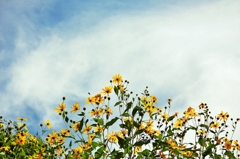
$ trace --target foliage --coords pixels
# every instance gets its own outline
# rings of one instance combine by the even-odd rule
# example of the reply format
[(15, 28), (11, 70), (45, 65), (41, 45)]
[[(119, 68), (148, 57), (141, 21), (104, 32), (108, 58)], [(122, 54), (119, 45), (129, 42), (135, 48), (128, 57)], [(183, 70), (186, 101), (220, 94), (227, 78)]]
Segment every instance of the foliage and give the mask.
[[(0, 123), (0, 158), (27, 158), (31, 159), (52, 158), (81, 158), (88, 159), (92, 158), (99, 159), (103, 158), (116, 159), (124, 158), (129, 159), (155, 158), (158, 157), (164, 159), (195, 158), (203, 159), (206, 158), (223, 159), (228, 158), (230, 159), (239, 158), (240, 145), (237, 140), (232, 139), (235, 131), (238, 119), (234, 120), (230, 118), (228, 113), (223, 111), (216, 116), (212, 116), (210, 111), (206, 103), (200, 103), (197, 111), (190, 105), (181, 117), (178, 112), (170, 113), (172, 99), (168, 99), (166, 107), (157, 107), (157, 97), (150, 94), (147, 87), (140, 96), (128, 91), (129, 80), (122, 81), (122, 75), (116, 74), (110, 82), (112, 84), (103, 88), (101, 93), (87, 97), (86, 102), (90, 106), (81, 108), (78, 102), (72, 105), (72, 110), (68, 111), (65, 103), (66, 97), (62, 101), (55, 110), (61, 117), (67, 126), (59, 132), (53, 131), (47, 135), (45, 140), (38, 136), (31, 135), (26, 127), (25, 118), (17, 118), (21, 121), (20, 123), (4, 120), (1, 116)], [(42, 134), (52, 127), (49, 120), (45, 122), (45, 129), (41, 123)], [(232, 128), (231, 137), (227, 130), (228, 126), (227, 122), (231, 122)], [(186, 139), (191, 132), (194, 141), (189, 143)], [(69, 113), (78, 113), (76, 120), (71, 119)], [(112, 95), (114, 92), (116, 96), (116, 102), (112, 105)]]

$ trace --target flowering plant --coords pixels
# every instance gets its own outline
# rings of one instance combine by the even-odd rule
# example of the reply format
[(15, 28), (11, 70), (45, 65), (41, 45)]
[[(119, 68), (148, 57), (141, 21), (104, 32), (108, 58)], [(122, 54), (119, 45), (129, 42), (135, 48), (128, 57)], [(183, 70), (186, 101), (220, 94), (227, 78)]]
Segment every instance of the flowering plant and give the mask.
[[(66, 100), (65, 96), (62, 101), (55, 110), (62, 118), (67, 127), (57, 132), (53, 131), (47, 135), (45, 140), (40, 137), (31, 135), (27, 129), (25, 123), (20, 126), (19, 124), (5, 121), (1, 118), (0, 133), (0, 157), (6, 158), (9, 156), (13, 157), (38, 158), (67, 158), (71, 159), (82, 158), (86, 159), (95, 158), (95, 159), (106, 158), (118, 159), (123, 158), (133, 159), (154, 158), (158, 157), (163, 159), (194, 158), (202, 159), (206, 158), (223, 159), (228, 158), (232, 159), (240, 157), (240, 145), (238, 141), (233, 139), (233, 135), (236, 129), (238, 119), (232, 119), (227, 112), (221, 112), (216, 116), (212, 116), (209, 108), (206, 103), (200, 103), (197, 110), (190, 106), (180, 116), (178, 112), (171, 113), (171, 105), (172, 99), (167, 99), (167, 105), (162, 107), (157, 106), (158, 100), (156, 96), (150, 94), (147, 87), (140, 96), (128, 91), (127, 87), (130, 81), (123, 81), (122, 76), (118, 74), (112, 77), (109, 86), (102, 88), (102, 92), (98, 94), (90, 96), (86, 99), (86, 103), (91, 106), (81, 108), (78, 102), (72, 104), (71, 111), (67, 111)], [(43, 134), (52, 127), (49, 120), (45, 122), (46, 128), (41, 124)], [(69, 113), (78, 113), (75, 121), (69, 117)], [(186, 137), (191, 133), (194, 142), (187, 142)], [(228, 122), (231, 122), (232, 128), (232, 133), (228, 134)], [(116, 102), (112, 104), (113, 97), (111, 97), (114, 92), (116, 96)], [(25, 118), (18, 118), (22, 122)]]

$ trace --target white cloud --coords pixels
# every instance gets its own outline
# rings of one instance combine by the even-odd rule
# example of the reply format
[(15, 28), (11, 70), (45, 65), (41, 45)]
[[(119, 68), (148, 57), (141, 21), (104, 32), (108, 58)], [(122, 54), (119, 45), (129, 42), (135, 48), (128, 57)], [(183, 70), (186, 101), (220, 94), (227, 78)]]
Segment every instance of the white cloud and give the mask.
[[(150, 92), (164, 94), (173, 95), (175, 110), (181, 111), (189, 105), (198, 106), (199, 102), (207, 102), (214, 115), (221, 110), (227, 111), (235, 117), (238, 117), (238, 102), (240, 80), (239, 53), (240, 32), (239, 1), (230, 2), (221, 1), (208, 4), (204, 3), (185, 7), (183, 5), (175, 6), (169, 6), (167, 10), (142, 11), (115, 15), (105, 19), (81, 33), (74, 29), (74, 37), (70, 27), (64, 30), (64, 22), (51, 30), (51, 34), (42, 36), (37, 33), (30, 35), (25, 32), (26, 29), (20, 28), (21, 33), (16, 41), (17, 51), (24, 53), (18, 57), (9, 70), (11, 76), (6, 91), (1, 99), (5, 98), (4, 103), (9, 103), (3, 112), (12, 107), (17, 111), (23, 108), (13, 106), (27, 103), (42, 113), (46, 113), (44, 118), (49, 118), (57, 122), (52, 110), (59, 102), (62, 95), (76, 95), (80, 99), (87, 96), (87, 91), (98, 93), (104, 85), (108, 85), (109, 78), (116, 73), (121, 73), (126, 79), (130, 80), (130, 89), (139, 94), (148, 84)], [(72, 24), (78, 24), (78, 16), (68, 22)], [(26, 39), (35, 39), (41, 39), (34, 41), (34, 48)], [(183, 100), (185, 105), (179, 107), (178, 102)]]

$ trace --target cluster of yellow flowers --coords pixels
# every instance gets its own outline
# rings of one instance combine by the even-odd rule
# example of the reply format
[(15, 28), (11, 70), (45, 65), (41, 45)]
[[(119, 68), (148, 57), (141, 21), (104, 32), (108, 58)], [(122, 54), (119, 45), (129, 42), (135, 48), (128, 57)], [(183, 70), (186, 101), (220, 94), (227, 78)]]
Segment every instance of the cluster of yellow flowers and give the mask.
[[(162, 159), (173, 158), (204, 158), (207, 156), (213, 158), (233, 158), (240, 157), (240, 145), (238, 141), (231, 138), (236, 129), (237, 122), (239, 118), (235, 121), (231, 118), (232, 126), (232, 133), (230, 138), (227, 130), (230, 117), (228, 112), (221, 111), (216, 117), (212, 116), (206, 103), (200, 103), (198, 112), (191, 105), (184, 111), (181, 117), (178, 112), (171, 114), (170, 112), (172, 100), (170, 97), (167, 101), (168, 105), (163, 107), (157, 106), (158, 100), (156, 96), (150, 94), (147, 86), (141, 96), (132, 96), (133, 92), (128, 92), (127, 88), (129, 81), (123, 81), (121, 74), (117, 74), (112, 77), (111, 84), (102, 88), (100, 92), (95, 95), (91, 95), (86, 98), (86, 102), (89, 106), (80, 107), (78, 102), (73, 104), (70, 111), (67, 110), (65, 95), (62, 102), (53, 110), (60, 115), (67, 127), (58, 131), (53, 130), (44, 139), (38, 138), (29, 133), (25, 122), (28, 118), (22, 118), (18, 117), (19, 123), (4, 122), (0, 115), (0, 143), (4, 143), (0, 147), (0, 158), (9, 155), (14, 155), (20, 158), (38, 159), (63, 157), (69, 159), (77, 159), (86, 158), (90, 159), (97, 158), (135, 158), (139, 159), (144, 158), (156, 158), (156, 155)], [(42, 134), (53, 127), (49, 119), (44, 122), (45, 128), (41, 123)], [(194, 138), (192, 143), (185, 142), (185, 139), (189, 131), (195, 132)], [(80, 120), (76, 121), (70, 118), (68, 113), (78, 113)], [(111, 97), (112, 93), (116, 93), (117, 101), (112, 108)], [(146, 150), (144, 146), (150, 146)], [(223, 131), (227, 133), (222, 135)], [(67, 142), (70, 142), (67, 148)]]

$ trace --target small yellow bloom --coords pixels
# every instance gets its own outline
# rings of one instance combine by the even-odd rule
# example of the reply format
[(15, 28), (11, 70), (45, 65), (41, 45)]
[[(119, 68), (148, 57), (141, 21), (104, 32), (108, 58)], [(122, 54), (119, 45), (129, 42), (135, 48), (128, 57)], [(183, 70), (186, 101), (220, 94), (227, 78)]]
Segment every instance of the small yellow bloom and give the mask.
[(220, 123), (219, 122), (215, 122), (210, 124), (210, 128), (213, 128), (218, 129), (220, 125)]
[(107, 137), (108, 137), (109, 142), (114, 143), (118, 142), (118, 139), (115, 132), (113, 130), (112, 133), (108, 133)]
[(198, 116), (198, 115), (195, 110), (195, 109), (190, 106), (191, 107), (188, 107), (187, 111), (184, 112), (184, 114), (187, 118), (191, 117), (195, 117)]
[(3, 123), (0, 123), (0, 128), (5, 126), (4, 125)]
[(157, 97), (155, 96), (149, 96), (154, 104), (155, 103), (157, 102)]
[(58, 104), (59, 108), (55, 108), (55, 112), (60, 113), (62, 113), (66, 108), (66, 106), (64, 102), (60, 103), (62, 104)]
[(135, 156), (138, 152), (142, 151), (142, 146), (135, 146), (134, 151)]
[(164, 120), (167, 120), (169, 116), (167, 113), (164, 113), (162, 116)]
[(50, 122), (50, 120), (46, 120), (48, 121), (45, 121), (45, 125), (49, 128), (48, 129), (52, 128), (52, 126)]
[(219, 113), (217, 117), (218, 117), (220, 121), (222, 120), (226, 121), (227, 120), (229, 116), (228, 112), (224, 113), (222, 110), (220, 114)]
[(73, 128), (75, 132), (78, 131), (80, 124), (80, 122), (76, 122), (78, 123), (72, 124), (72, 128)]
[(98, 125), (95, 127), (95, 131), (98, 132), (103, 132), (103, 127), (102, 127)]
[[(65, 129), (63, 129), (59, 131), (63, 134), (61, 135), (68, 136), (70, 135), (70, 130), (67, 128)], [(75, 129), (74, 128), (74, 130), (75, 130)]]
[(112, 92), (112, 88), (114, 87), (111, 86), (106, 86), (106, 87), (101, 89), (104, 91), (100, 93), (104, 94), (108, 94), (107, 95), (111, 93)]
[(27, 118), (25, 118), (17, 117), (17, 120), (26, 121), (27, 121)]
[(180, 119), (179, 119), (174, 123), (174, 127), (177, 128), (181, 128), (183, 125), (183, 121)]
[(88, 97), (86, 100), (87, 105), (88, 104), (91, 104), (95, 102), (95, 98), (93, 97)]
[(112, 77), (114, 85), (115, 84), (121, 84), (122, 82), (122, 76), (119, 74), (117, 74)]
[(231, 141), (227, 141), (226, 143), (225, 141), (224, 148), (226, 148), (227, 150), (231, 150), (232, 149), (232, 145)]
[(79, 103), (77, 102), (74, 104), (73, 105), (71, 108), (72, 108), (71, 113), (74, 113), (79, 111), (80, 109)]
[(93, 132), (92, 134), (88, 134), (88, 144), (92, 144), (92, 141), (95, 136), (95, 134)]
[(89, 133), (91, 131), (92, 127), (91, 125), (87, 124), (86, 125), (86, 126), (83, 130), (84, 135), (85, 133)]
[(107, 116), (109, 116), (114, 113), (113, 112), (109, 107), (105, 109), (105, 114), (106, 112)]

